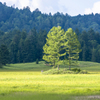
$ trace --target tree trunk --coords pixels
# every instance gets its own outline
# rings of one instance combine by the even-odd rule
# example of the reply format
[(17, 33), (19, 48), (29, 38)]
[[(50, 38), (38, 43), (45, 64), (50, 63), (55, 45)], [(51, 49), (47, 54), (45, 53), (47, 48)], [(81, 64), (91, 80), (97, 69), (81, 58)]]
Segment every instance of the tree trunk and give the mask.
[(55, 68), (55, 60), (54, 63), (53, 68)]
[(58, 66), (58, 71), (59, 69), (59, 64)]
[(71, 69), (70, 66), (71, 64), (70, 59), (71, 61), (70, 56), (70, 49), (69, 52), (69, 70)]

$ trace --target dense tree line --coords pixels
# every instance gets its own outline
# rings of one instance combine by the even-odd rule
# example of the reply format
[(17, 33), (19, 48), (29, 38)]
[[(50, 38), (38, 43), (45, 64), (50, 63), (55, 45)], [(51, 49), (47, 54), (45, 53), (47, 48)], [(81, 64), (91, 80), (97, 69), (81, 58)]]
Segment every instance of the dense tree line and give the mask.
[(78, 35), (79, 40), (81, 44), (82, 52), (80, 54), (80, 60), (85, 61), (87, 61), (100, 62), (100, 33), (99, 32), (95, 32), (91, 27), (91, 29), (87, 31), (83, 31), (81, 34), (78, 29), (75, 30)]
[(10, 58), (9, 51), (7, 47), (8, 46), (2, 45), (0, 47), (0, 68), (2, 68), (2, 66), (7, 64), (10, 63)]
[[(14, 63), (31, 62), (36, 61), (36, 59), (42, 60), (43, 54), (43, 47), (45, 44), (46, 43), (47, 31), (43, 30), (40, 29), (39, 32), (34, 28), (32, 29), (28, 32), (24, 31), (26, 30), (21, 31), (19, 30), (15, 30), (7, 32), (0, 31), (0, 45), (6, 45), (9, 51), (10, 63)], [(79, 55), (79, 60), (83, 61), (87, 61), (100, 62), (100, 33), (98, 32), (96, 32), (92, 29), (91, 29), (87, 31), (83, 31), (81, 32), (77, 29), (76, 28), (75, 32), (78, 36), (79, 41), (81, 45), (82, 52)]]
[(5, 45), (7, 46), (9, 50), (10, 62), (11, 63), (16, 63), (31, 62), (36, 61), (36, 59), (42, 60), (40, 59), (42, 59), (42, 55), (43, 49), (42, 49), (44, 44), (45, 44), (47, 33), (45, 30), (39, 30), (39, 31), (38, 33), (34, 27), (30, 32), (27, 33), (25, 30), (21, 31), (17, 30), (15, 30), (8, 32), (4, 32), (0, 31), (0, 45), (4, 44)]
[(94, 31), (96, 31), (100, 32), (100, 14), (81, 15), (75, 16), (72, 17), (66, 13), (67, 14), (60, 13), (58, 12), (53, 15), (51, 13), (47, 14), (40, 13), (42, 12), (38, 10), (40, 9), (37, 9), (32, 12), (31, 12), (29, 7), (24, 8), (22, 9), (14, 8), (13, 6), (9, 7), (6, 6), (6, 4), (2, 4), (0, 1), (0, 30), (4, 31), (5, 32), (12, 31), (10, 30), (18, 29), (22, 31), (25, 28), (28, 33), (34, 26), (38, 32), (41, 29), (45, 30), (44, 29), (48, 32), (53, 26), (57, 26), (59, 25), (64, 29), (66, 30), (71, 27), (74, 31), (77, 27), (81, 32), (84, 30), (88, 31), (91, 28), (93, 28)]

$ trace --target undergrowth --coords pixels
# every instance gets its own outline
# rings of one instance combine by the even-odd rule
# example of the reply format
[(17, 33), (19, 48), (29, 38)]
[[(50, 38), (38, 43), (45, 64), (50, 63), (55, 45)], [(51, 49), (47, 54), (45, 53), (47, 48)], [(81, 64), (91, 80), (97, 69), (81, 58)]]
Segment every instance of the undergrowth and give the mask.
[(62, 68), (58, 69), (56, 68), (55, 68), (42, 72), (42, 74), (47, 74), (45, 75), (52, 74), (88, 74), (88, 72), (84, 70), (82, 70), (78, 68), (71, 68), (70, 70), (66, 68)]

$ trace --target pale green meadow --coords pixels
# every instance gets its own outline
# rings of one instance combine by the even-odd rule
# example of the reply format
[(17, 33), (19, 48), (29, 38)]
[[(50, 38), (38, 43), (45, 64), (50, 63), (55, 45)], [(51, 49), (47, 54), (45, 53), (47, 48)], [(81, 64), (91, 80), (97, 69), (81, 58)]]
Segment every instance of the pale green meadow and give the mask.
[(100, 98), (100, 65), (99, 63), (87, 62), (79, 62), (79, 66), (77, 66), (81, 69), (86, 70), (90, 72), (89, 74), (70, 74), (52, 75), (43, 75), (41, 71), (42, 70), (47, 70), (52, 68), (52, 67), (44, 65), (44, 62), (40, 62), (39, 64), (35, 64), (35, 62), (33, 63), (14, 64), (12, 64), (8, 65), (1, 69), (0, 70), (0, 100), (99, 100)]

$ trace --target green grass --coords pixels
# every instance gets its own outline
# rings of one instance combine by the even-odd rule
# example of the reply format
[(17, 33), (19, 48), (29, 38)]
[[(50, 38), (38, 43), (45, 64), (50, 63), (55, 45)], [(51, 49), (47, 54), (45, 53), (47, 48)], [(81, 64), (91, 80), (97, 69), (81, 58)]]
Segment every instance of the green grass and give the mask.
[(42, 61), (40, 62), (38, 63), (40, 64), (36, 64), (36, 62), (30, 63), (25, 63), (13, 64), (9, 64), (6, 66), (5, 66), (1, 69), (0, 70), (1, 71), (34, 71), (34, 72), (38, 71), (38, 72), (42, 70), (44, 70), (44, 71), (49, 69), (52, 67), (48, 66), (45, 66), (44, 62)]
[[(92, 73), (90, 74), (71, 74), (53, 75), (43, 75), (41, 72), (41, 70), (47, 70), (52, 68), (49, 66), (44, 65), (44, 62), (40, 62), (39, 64), (35, 64), (35, 62), (33, 63), (14, 64), (12, 64), (8, 65), (1, 69), (0, 70), (0, 100), (98, 100), (100, 92), (100, 65), (99, 63), (87, 62), (79, 62), (79, 64), (78, 68), (82, 69), (83, 70), (87, 70)], [(68, 67), (67, 65), (66, 67)], [(92, 96), (94, 97), (91, 97)], [(96, 99), (93, 99), (94, 98)]]

